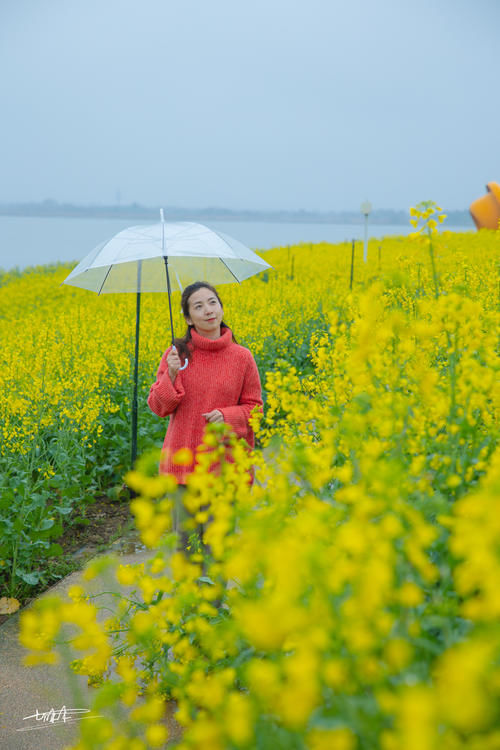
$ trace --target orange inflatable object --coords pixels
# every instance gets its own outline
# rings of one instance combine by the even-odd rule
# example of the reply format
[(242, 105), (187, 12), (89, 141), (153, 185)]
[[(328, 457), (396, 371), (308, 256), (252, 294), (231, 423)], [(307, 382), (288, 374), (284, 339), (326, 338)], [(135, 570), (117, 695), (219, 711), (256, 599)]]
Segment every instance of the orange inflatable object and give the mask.
[(470, 213), (477, 229), (489, 229), (498, 230), (500, 218), (500, 185), (494, 182), (489, 182), (486, 187), (488, 193), (475, 201), (470, 206)]

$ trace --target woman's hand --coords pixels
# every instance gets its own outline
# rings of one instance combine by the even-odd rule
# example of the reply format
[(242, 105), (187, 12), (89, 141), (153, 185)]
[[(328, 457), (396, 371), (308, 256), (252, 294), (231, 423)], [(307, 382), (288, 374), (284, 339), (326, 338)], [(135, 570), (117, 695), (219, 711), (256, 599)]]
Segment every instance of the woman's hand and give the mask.
[(181, 361), (179, 356), (175, 347), (173, 347), (167, 356), (166, 361), (167, 361), (168, 371), (172, 383), (174, 383), (178, 372), (181, 367)]
[(206, 420), (207, 422), (212, 423), (222, 423), (224, 420), (223, 415), (220, 411), (216, 409), (202, 415)]

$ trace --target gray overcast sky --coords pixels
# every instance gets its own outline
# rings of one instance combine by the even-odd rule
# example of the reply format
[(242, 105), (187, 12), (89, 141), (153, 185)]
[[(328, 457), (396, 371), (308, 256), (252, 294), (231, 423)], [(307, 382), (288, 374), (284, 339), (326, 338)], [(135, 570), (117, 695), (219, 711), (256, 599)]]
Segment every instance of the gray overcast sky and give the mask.
[(221, 206), (257, 209), (356, 209), (365, 197), (377, 208), (407, 208), (420, 200), (433, 199), (447, 208), (465, 208), (483, 193), (486, 181), (500, 181), (498, 131), (500, 108), (500, 0), (182, 0), (0, 0), (0, 202), (53, 199), (78, 203), (115, 203), (119, 189), (122, 203), (191, 207)]

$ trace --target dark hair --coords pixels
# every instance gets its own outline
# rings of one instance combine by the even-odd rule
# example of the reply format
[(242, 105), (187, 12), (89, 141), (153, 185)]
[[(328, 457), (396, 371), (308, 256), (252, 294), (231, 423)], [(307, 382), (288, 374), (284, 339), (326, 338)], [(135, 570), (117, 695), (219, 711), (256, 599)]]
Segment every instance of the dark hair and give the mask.
[[(189, 285), (183, 290), (181, 298), (181, 309), (186, 320), (189, 316), (189, 300), (192, 294), (203, 288), (210, 290), (214, 294), (223, 308), (222, 302), (217, 291), (212, 285), (207, 282), (202, 281), (198, 281)], [(191, 332), (193, 325), (188, 324), (186, 334), (181, 338), (176, 338), (174, 342), (181, 359), (189, 359), (191, 351), (188, 345), (192, 339)], [(221, 328), (229, 328), (225, 322), (221, 322)], [(237, 343), (233, 333), (232, 342)]]

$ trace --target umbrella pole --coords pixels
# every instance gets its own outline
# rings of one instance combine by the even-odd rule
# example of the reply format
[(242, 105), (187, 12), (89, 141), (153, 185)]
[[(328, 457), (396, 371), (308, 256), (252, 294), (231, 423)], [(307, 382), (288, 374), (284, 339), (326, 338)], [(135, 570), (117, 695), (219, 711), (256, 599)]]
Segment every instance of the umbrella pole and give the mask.
[[(136, 296), (136, 321), (135, 344), (134, 375), (134, 385), (132, 403), (132, 421), (131, 444), (131, 469), (134, 465), (137, 457), (137, 443), (138, 421), (138, 364), (139, 346), (140, 324), (140, 300), (141, 294), (139, 290)], [(138, 279), (137, 281), (138, 291), (141, 287), (141, 268), (142, 262), (140, 261), (138, 267)]]
[(172, 346), (174, 346), (174, 339), (173, 320), (172, 316), (171, 295), (171, 288), (168, 265), (168, 257), (165, 253), (165, 242), (164, 223), (165, 225), (164, 217), (164, 213), (163, 209), (160, 209), (160, 213), (162, 233), (162, 250), (165, 267), (167, 287), (169, 306), (170, 320), (171, 332), (171, 338)]
[(174, 340), (173, 319), (172, 315), (171, 294), (171, 289), (169, 273), (168, 264), (168, 257), (163, 255), (165, 265), (167, 286), (169, 306), (170, 319), (171, 333), (172, 347), (174, 344)]

